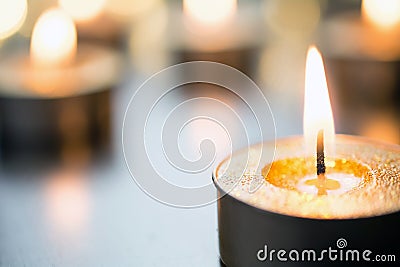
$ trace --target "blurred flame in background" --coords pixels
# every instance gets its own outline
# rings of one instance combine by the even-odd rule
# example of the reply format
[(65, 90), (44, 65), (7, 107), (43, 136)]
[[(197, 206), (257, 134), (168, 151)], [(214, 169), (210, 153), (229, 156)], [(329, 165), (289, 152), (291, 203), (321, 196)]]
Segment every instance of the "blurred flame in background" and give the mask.
[(85, 1), (79, 0), (58, 0), (60, 7), (64, 9), (75, 21), (87, 21), (94, 18), (100, 14), (104, 10), (107, 0), (83, 0)]
[(46, 67), (66, 66), (72, 63), (75, 57), (77, 48), (77, 34), (75, 26), (70, 16), (60, 9), (50, 9), (42, 14), (36, 23), (32, 34), (30, 55), (32, 62), (35, 66)]
[(18, 31), (24, 22), (27, 14), (28, 9), (26, 0), (0, 0), (0, 40), (8, 37)]
[(394, 26), (400, 24), (400, 1), (396, 0), (362, 0), (362, 12), (363, 18), (372, 24), (381, 28), (386, 29)]
[(236, 12), (237, 8), (237, 0), (217, 0), (219, 1), (211, 0), (183, 0), (183, 11), (189, 23), (196, 27), (204, 27), (210, 31), (214, 30), (223, 26), (232, 19)]

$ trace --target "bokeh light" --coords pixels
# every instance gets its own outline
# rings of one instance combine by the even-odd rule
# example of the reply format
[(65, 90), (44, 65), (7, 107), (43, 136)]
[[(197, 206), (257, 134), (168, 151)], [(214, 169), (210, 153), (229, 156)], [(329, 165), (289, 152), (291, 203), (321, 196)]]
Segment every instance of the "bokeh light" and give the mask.
[(62, 172), (52, 174), (49, 178), (49, 182), (46, 184), (45, 193), (47, 208), (47, 213), (53, 228), (57, 230), (63, 236), (78, 235), (85, 229), (89, 215), (90, 210), (89, 197), (86, 185), (86, 181), (80, 172), (73, 171), (60, 171)]
[(6, 38), (18, 31), (21, 26), (25, 20), (27, 13), (27, 0), (11, 0), (13, 1), (5, 0), (0, 0), (0, 39)]
[(384, 0), (386, 1), (378, 0), (363, 0), (362, 5), (362, 13), (364, 18), (368, 21), (377, 26), (385, 28), (387, 27), (391, 27), (395, 25), (400, 23), (400, 1), (396, 0)]
[(203, 26), (211, 26), (216, 27), (224, 24), (232, 18), (236, 11), (237, 7), (237, 1), (233, 0), (221, 0), (217, 1), (213, 0), (183, 0), (183, 6), (184, 12), (187, 18), (192, 22), (198, 25)]

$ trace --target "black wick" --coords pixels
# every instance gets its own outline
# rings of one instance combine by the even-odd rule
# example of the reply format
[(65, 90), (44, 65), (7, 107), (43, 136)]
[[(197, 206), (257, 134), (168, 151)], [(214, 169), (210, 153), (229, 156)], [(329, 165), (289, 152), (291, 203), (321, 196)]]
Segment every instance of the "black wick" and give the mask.
[(321, 128), (318, 133), (317, 140), (317, 176), (322, 175), (322, 177), (325, 173), (326, 168), (325, 166), (324, 157), (325, 159), (324, 152), (324, 132)]

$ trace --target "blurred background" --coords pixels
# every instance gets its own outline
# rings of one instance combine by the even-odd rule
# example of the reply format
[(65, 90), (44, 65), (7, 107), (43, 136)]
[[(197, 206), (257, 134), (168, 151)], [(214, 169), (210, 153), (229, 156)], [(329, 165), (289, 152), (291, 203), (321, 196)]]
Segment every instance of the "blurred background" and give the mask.
[[(165, 205), (149, 197), (134, 183), (125, 164), (121, 139), (124, 115), (130, 99), (142, 83), (153, 74), (174, 64), (197, 60), (215, 61), (237, 68), (255, 81), (267, 99), (274, 117), (277, 137), (302, 134), (303, 97), (306, 52), (310, 44), (316, 44), (323, 54), (337, 133), (360, 135), (395, 144), (400, 144), (400, 2), (395, 0), (213, 0), (34, 0), (0, 1), (0, 266), (188, 266), (219, 266), (215, 203), (197, 209), (180, 209)], [(225, 103), (244, 118), (251, 117), (233, 95), (219, 86), (199, 83), (181, 86), (160, 104), (163, 115), (189, 98), (206, 97)], [(218, 155), (225, 155), (227, 145), (220, 128), (206, 121), (199, 121), (188, 128), (180, 148), (189, 158), (200, 158), (199, 143), (211, 135)], [(218, 163), (216, 159), (200, 176), (202, 182), (211, 183), (211, 170)], [(274, 137), (260, 138), (251, 126), (248, 130), (251, 144)], [(194, 115), (208, 108), (220, 113), (219, 107), (200, 105), (191, 106)], [(140, 168), (145, 156), (133, 153), (136, 162), (129, 168)], [(179, 177), (173, 182), (194, 186), (196, 182), (179, 181)], [(164, 118), (160, 115), (152, 122), (161, 124)], [(155, 138), (161, 133), (154, 131), (149, 138)], [(136, 150), (128, 144), (124, 149)]]

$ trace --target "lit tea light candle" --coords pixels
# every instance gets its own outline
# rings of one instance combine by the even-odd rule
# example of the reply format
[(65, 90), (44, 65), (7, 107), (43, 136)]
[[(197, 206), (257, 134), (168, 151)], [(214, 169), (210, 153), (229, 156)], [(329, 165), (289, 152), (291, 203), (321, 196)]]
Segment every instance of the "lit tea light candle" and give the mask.
[[(121, 59), (119, 53), (109, 48), (87, 43), (78, 45), (75, 25), (71, 17), (64, 10), (57, 8), (53, 8), (44, 12), (39, 18), (35, 24), (32, 35), (29, 55), (21, 51), (10, 51), (0, 64), (1, 125), (2, 130), (0, 143), (3, 157), (7, 158), (8, 154), (17, 154), (20, 149), (24, 155), (28, 147), (41, 148), (34, 153), (39, 155), (60, 146), (60, 143), (81, 144), (85, 138), (85, 146), (89, 144), (88, 136), (95, 132), (95, 135), (104, 141), (103, 135), (107, 136), (109, 116), (105, 114), (109, 111), (109, 88), (117, 82), (118, 78)], [(28, 124), (24, 122), (28, 115), (36, 124)], [(67, 134), (69, 127), (75, 127), (75, 134)], [(68, 108), (74, 106), (73, 110), (65, 112)], [(17, 106), (21, 110), (17, 112), (13, 111)], [(68, 123), (68, 127), (62, 124)]]
[[(297, 188), (302, 191), (309, 192), (314, 192), (319, 195), (334, 194), (340, 194), (350, 190), (360, 183), (361, 179), (346, 174), (338, 173), (331, 173), (325, 176), (325, 153), (330, 156), (334, 156), (334, 126), (332, 110), (327, 86), (322, 58), (316, 47), (311, 47), (308, 53), (306, 68), (304, 109), (304, 115), (303, 124), (306, 150), (311, 156), (317, 147), (316, 162), (317, 160), (317, 177), (313, 178), (314, 175), (308, 175), (302, 178), (298, 183)], [(327, 161), (328, 166), (336, 165), (334, 161)], [(269, 167), (266, 171), (268, 174)]]
[[(264, 266), (266, 258), (262, 260), (256, 254), (266, 246), (281, 249), (311, 249), (320, 250), (324, 248), (333, 247), (339, 238), (346, 238), (352, 247), (368, 249), (375, 252), (387, 249), (385, 253), (390, 253), (400, 237), (397, 225), (400, 215), (400, 147), (381, 143), (355, 136), (334, 135), (333, 119), (322, 59), (316, 48), (312, 47), (308, 52), (306, 74), (304, 120), (304, 138), (296, 137), (256, 145), (234, 154), (220, 164), (213, 174), (215, 184), (219, 193), (218, 211), (220, 250), (221, 259), (228, 266)], [(273, 162), (263, 157), (262, 150), (275, 150), (275, 158)], [(332, 264), (328, 258), (323, 263)], [(372, 229), (381, 229), (374, 233)]]

